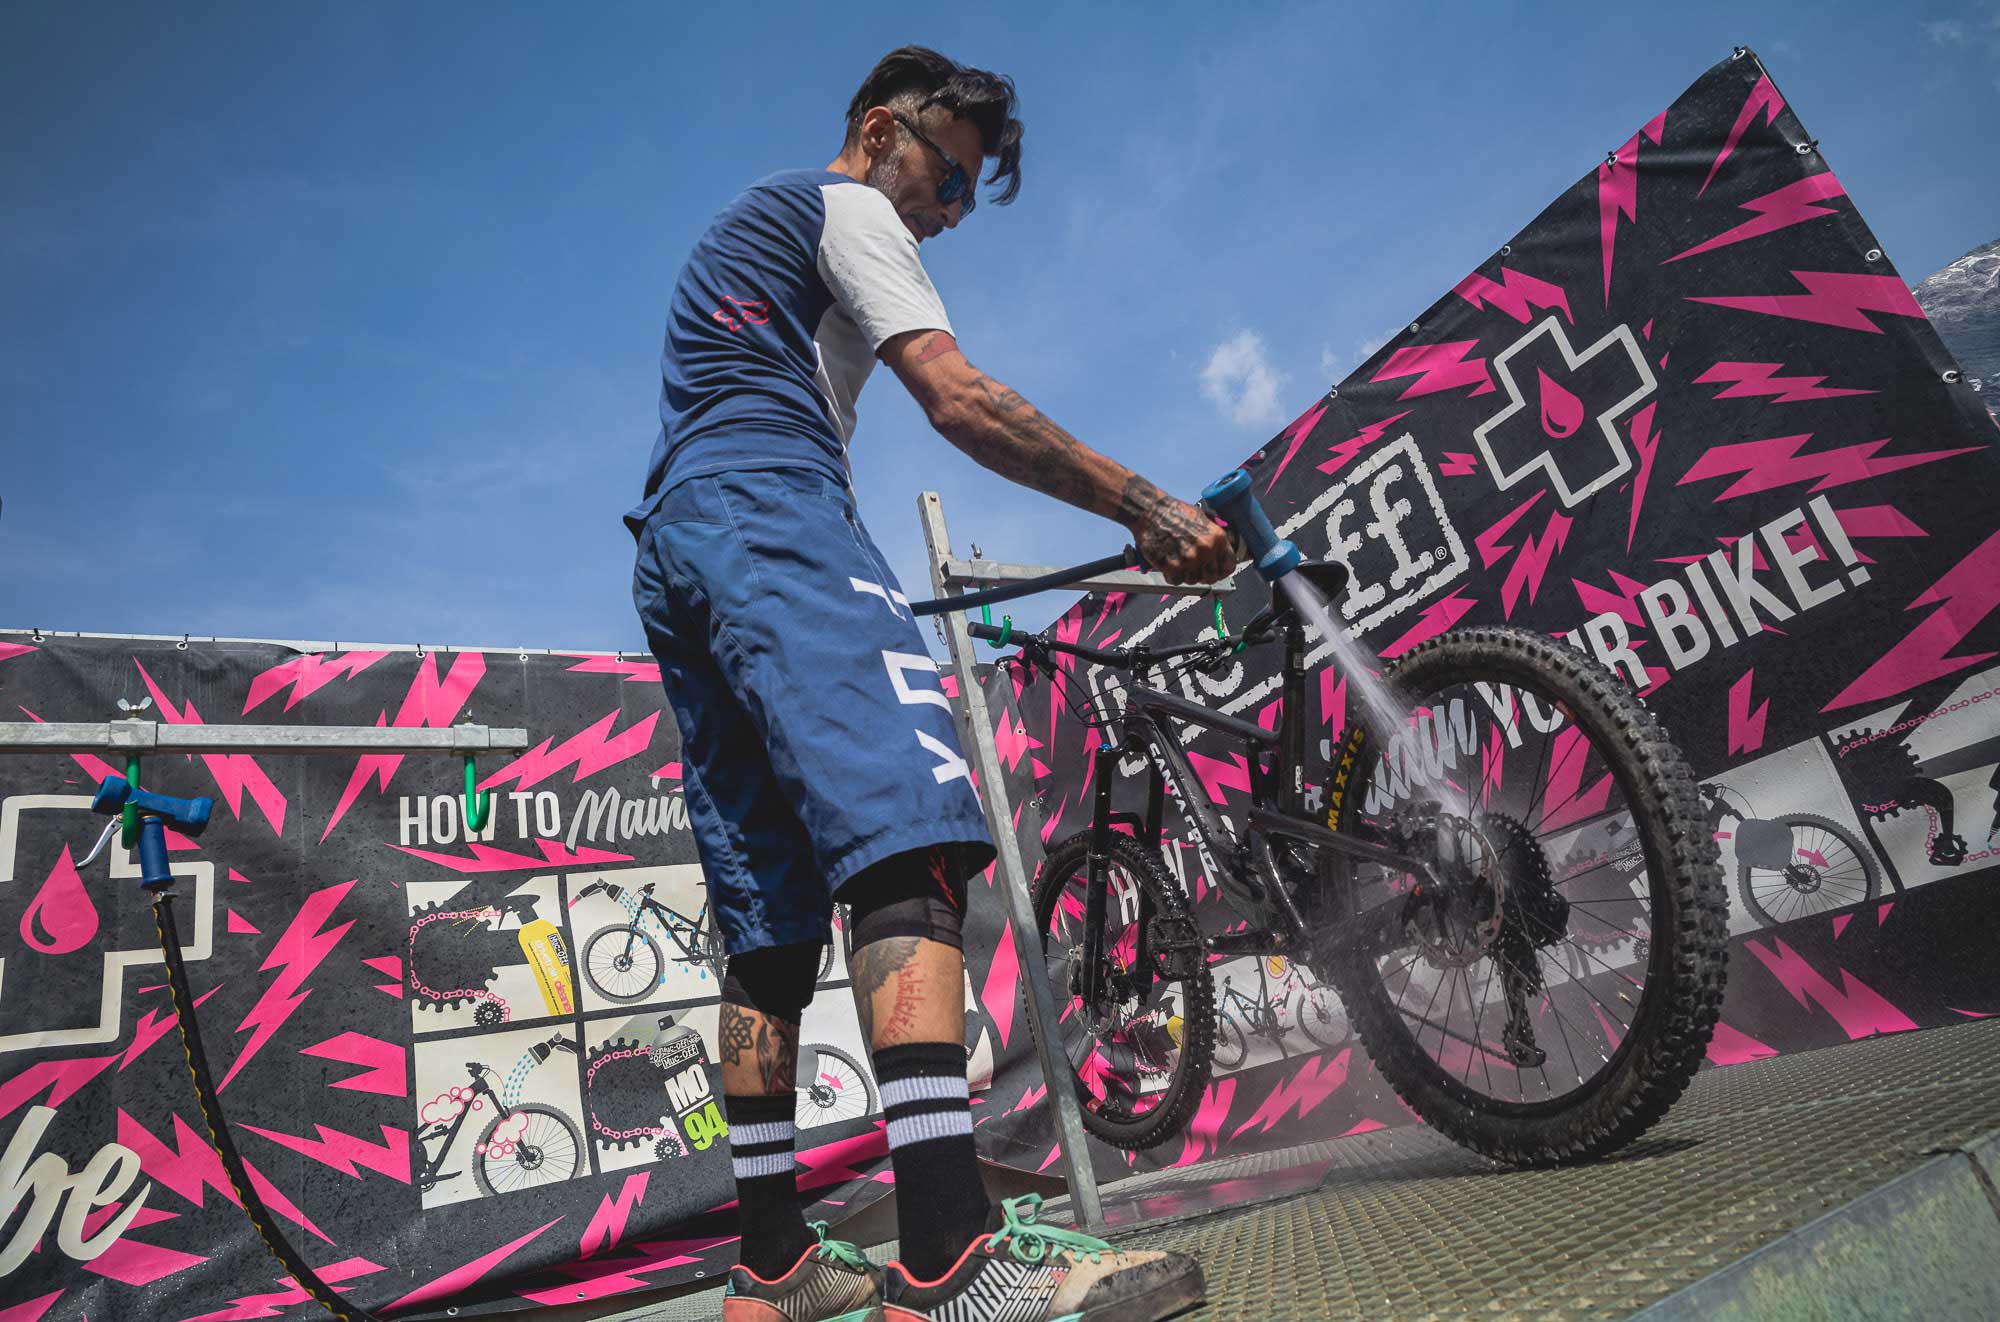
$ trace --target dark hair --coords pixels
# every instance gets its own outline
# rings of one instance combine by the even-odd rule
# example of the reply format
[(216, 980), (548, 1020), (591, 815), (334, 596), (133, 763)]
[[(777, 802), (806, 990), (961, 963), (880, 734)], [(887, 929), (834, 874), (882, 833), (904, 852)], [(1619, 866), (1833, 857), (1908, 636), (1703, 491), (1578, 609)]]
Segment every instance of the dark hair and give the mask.
[(970, 121), (979, 132), (983, 152), (994, 164), (986, 183), (1005, 182), (992, 200), (1002, 205), (1013, 200), (1019, 189), (1021, 122), (1015, 115), (1018, 103), (1012, 78), (961, 65), (931, 49), (911, 45), (893, 50), (876, 64), (852, 98), (846, 116), (846, 140), (850, 145), (858, 139), (861, 121), (869, 109), (902, 100), (918, 113), (934, 105), (943, 108), (955, 118)]

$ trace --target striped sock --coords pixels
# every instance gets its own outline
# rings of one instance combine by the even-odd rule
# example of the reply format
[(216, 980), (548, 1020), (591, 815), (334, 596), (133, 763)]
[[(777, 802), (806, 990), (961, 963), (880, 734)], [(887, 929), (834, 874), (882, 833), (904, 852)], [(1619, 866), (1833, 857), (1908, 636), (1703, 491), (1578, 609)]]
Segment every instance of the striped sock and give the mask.
[(985, 1230), (989, 1207), (978, 1172), (969, 1108), (965, 1050), (959, 1042), (896, 1045), (876, 1049), (873, 1054), (895, 1174), (901, 1262), (917, 1280), (933, 1280), (948, 1271), (974, 1237)]
[(816, 1239), (807, 1227), (797, 1201), (794, 1165), (796, 1095), (788, 1093), (777, 1096), (728, 1096), (724, 1098), (742, 1234), (741, 1264), (760, 1277), (772, 1281), (788, 1273)]

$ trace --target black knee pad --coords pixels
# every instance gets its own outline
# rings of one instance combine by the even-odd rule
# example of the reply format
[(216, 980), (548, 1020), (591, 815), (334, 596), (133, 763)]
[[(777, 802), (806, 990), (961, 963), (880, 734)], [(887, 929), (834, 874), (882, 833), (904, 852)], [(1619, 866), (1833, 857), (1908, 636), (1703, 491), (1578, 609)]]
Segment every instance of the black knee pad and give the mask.
[(966, 879), (958, 874), (946, 849), (935, 847), (894, 855), (857, 875), (841, 889), (840, 898), (850, 906), (850, 919), (847, 926), (849, 952), (891, 937), (918, 937), (963, 950), (962, 928), (967, 896)]
[(813, 1002), (822, 947), (816, 942), (764, 948), (729, 957), (720, 995), (722, 1002), (753, 1010), (765, 1016), (797, 1025), (805, 1008)]

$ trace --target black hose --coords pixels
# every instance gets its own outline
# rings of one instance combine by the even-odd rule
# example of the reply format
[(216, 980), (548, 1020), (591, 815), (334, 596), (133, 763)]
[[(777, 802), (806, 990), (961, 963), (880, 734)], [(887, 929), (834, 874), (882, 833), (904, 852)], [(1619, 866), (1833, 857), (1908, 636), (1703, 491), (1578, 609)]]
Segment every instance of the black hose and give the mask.
[(253, 1188), (226, 1125), (196, 1021), (194, 1001), (181, 954), (181, 946), (172, 906), (172, 894), (163, 888), (153, 894), (154, 913), (182, 1043), (212, 1147), (216, 1153), (242, 1207), (269, 1252), (308, 1295), (341, 1322), (383, 1322), (376, 1315), (346, 1301), (321, 1280), (275, 1225), (270, 1212)]
[(917, 616), (941, 614), (949, 611), (999, 603), (1070, 586), (1081, 580), (1135, 566), (1139, 562), (1135, 551), (1129, 548), (1117, 554), (1029, 579), (975, 592), (911, 603), (910, 610)]

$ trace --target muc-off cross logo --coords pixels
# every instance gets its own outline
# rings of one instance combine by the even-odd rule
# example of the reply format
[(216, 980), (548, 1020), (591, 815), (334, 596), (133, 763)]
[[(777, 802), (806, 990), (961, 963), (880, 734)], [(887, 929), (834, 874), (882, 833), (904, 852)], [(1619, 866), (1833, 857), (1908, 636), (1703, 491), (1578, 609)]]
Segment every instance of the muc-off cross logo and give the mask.
[[(125, 970), (162, 962), (152, 920), (146, 906), (114, 906), (113, 887), (136, 888), (140, 871), (136, 857), (113, 844), (105, 858), (86, 871), (75, 867), (65, 845), (80, 855), (105, 820), (91, 813), (89, 795), (17, 795), (0, 802), (0, 944), (0, 1053), (118, 1042), (122, 1037)], [(184, 939), (183, 954), (189, 964), (207, 960), (211, 954), (214, 904), (214, 865), (175, 859), (171, 870), (193, 884), (191, 933)]]
[(1619, 430), (1628, 414), (1656, 391), (1656, 381), (1630, 327), (1622, 324), (1580, 352), (1574, 350), (1560, 320), (1549, 316), (1492, 359), (1492, 368), (1509, 402), (1474, 432), (1474, 441), (1503, 492), (1539, 471), (1567, 508), (1575, 506), (1631, 471), (1633, 461)]

